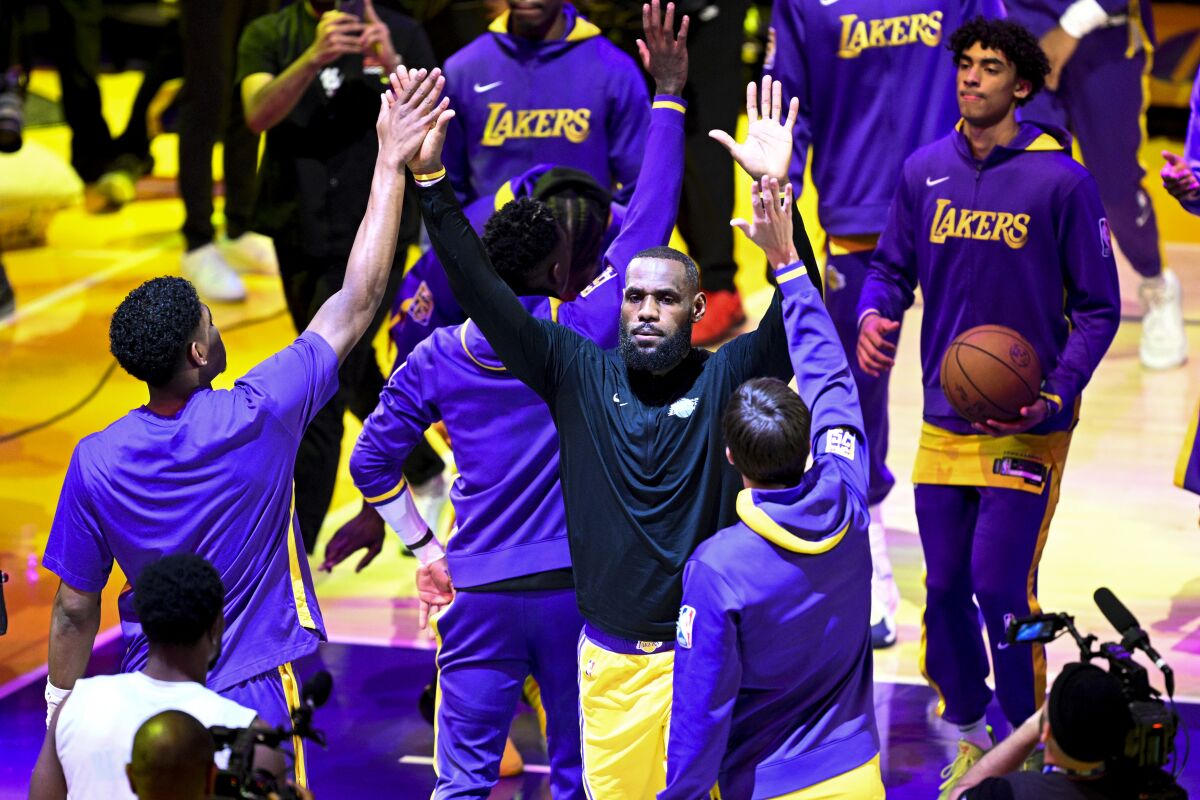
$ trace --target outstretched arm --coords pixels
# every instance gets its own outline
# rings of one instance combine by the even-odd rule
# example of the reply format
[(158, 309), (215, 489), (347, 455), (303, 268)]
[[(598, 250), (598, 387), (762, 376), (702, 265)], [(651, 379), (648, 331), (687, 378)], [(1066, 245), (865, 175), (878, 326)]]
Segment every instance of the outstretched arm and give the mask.
[(329, 343), (341, 362), (366, 331), (382, 299), (394, 259), (402, 207), (405, 162), (414, 155), (432, 125), (443, 131), (452, 113), (446, 110), (449, 101), (439, 99), (444, 82), (439, 69), (428, 73), (423, 70), (405, 74), (402, 82), (399, 71), (391, 76), (392, 89), (383, 97), (376, 125), (379, 138), (379, 151), (366, 213), (360, 226), (347, 264), (343, 286), (321, 306), (307, 328)]
[(587, 340), (552, 323), (540, 321), (531, 316), (508, 285), (497, 274), (478, 235), (470, 224), (448, 180), (441, 159), (446, 129), (439, 125), (430, 132), (409, 164), (418, 185), (418, 195), (431, 243), (443, 267), (452, 292), (466, 314), (479, 328), (511, 374), (546, 398), (553, 393), (567, 359)]

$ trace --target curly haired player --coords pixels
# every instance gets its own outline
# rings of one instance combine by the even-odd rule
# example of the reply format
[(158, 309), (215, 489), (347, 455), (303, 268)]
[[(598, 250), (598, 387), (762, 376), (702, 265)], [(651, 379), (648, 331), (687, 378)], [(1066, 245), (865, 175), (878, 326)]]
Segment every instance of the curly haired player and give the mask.
[[(949, 40), (957, 66), (957, 97), (963, 120), (952, 134), (915, 152), (907, 161), (859, 302), (858, 360), (863, 371), (876, 375), (892, 366), (895, 346), (887, 340), (920, 284), (925, 301), (921, 337), (925, 417), (914, 474), (917, 516), (927, 569), (922, 670), (939, 694), (942, 717), (960, 728), (959, 754), (944, 774), (943, 797), (992, 741), (983, 717), (993, 692), (987, 687), (988, 655), (978, 624), (982, 610), (995, 671), (996, 695), (1009, 722), (1020, 725), (1041, 703), (1045, 692), (1045, 662), (1042, 647), (1005, 649), (1005, 618), (1037, 612), (1037, 569), (1057, 500), (1071, 433), (1078, 419), (1080, 394), (1113, 339), (1120, 319), (1117, 277), (1104, 211), (1092, 176), (1070, 157), (1070, 137), (1060, 129), (1016, 120), (1016, 110), (1042, 87), (1049, 67), (1034, 37), (1016, 24), (979, 18), (958, 29)], [(979, 324), (1001, 324), (1019, 331), (1034, 345), (1045, 374), (1040, 397), (1015, 420), (971, 425), (954, 412), (939, 385), (939, 360), (956, 335)]]
[[(212, 690), (258, 710), (270, 724), (285, 723), (298, 697), (290, 661), (314, 651), (325, 634), (295, 516), (292, 474), (300, 439), (307, 424), (337, 388), (337, 366), (365, 332), (384, 293), (394, 253), (404, 189), (404, 166), (435, 121), (444, 128), (448, 121), (440, 72), (407, 74), (404, 88), (393, 75), (394, 105), (383, 99), (376, 125), (380, 145), (368, 207), (348, 263), (343, 287), (322, 306), (300, 338), (238, 379), (231, 390), (214, 390), (213, 381), (226, 367), (225, 347), (209, 309), (200, 303), (192, 284), (178, 278), (157, 278), (132, 291), (115, 311), (110, 329), (111, 349), (124, 369), (147, 384), (148, 402), (75, 446), (42, 562), (61, 579), (51, 620), (47, 698), (50, 714), (86, 669), (100, 619), (101, 594), (115, 560), (134, 585), (147, 564), (166, 553), (195, 553), (209, 558), (228, 588), (222, 652), (208, 678)], [(136, 589), (119, 602), (127, 648), (121, 668), (132, 672), (147, 663), (147, 641), (136, 611)], [(303, 780), (303, 753), (297, 752), (298, 779)]]

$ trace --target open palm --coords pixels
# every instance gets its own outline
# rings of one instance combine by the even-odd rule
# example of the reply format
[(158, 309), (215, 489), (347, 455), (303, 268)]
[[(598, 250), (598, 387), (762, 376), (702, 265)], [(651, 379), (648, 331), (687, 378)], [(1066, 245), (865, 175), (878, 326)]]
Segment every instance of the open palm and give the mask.
[(793, 145), (793, 130), (799, 110), (799, 101), (794, 97), (790, 102), (786, 119), (782, 119), (782, 85), (766, 75), (762, 80), (761, 103), (760, 107), (758, 86), (752, 82), (747, 87), (747, 115), (749, 124), (745, 141), (739, 143), (726, 132), (718, 130), (710, 131), (710, 137), (722, 144), (737, 162), (756, 182), (764, 176), (771, 176), (782, 182), (787, 180)]

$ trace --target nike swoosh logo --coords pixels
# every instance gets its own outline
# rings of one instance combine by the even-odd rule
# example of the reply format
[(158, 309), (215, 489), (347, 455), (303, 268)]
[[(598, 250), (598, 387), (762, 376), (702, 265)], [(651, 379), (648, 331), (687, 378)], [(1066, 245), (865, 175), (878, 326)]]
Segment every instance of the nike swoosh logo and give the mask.
[(628, 404), (619, 400), (619, 393), (615, 392), (613, 396), (613, 402), (619, 405), (620, 408)]
[(820, 4), (823, 6), (830, 6), (834, 4), (840, 0), (820, 0)]
[(477, 83), (474, 84), (473, 88), (476, 93), (484, 93), (493, 89), (502, 84), (502, 81), (498, 81), (484, 85)]
[(927, 177), (925, 182), (928, 187), (932, 187), (942, 183), (949, 180), (949, 175), (935, 180), (931, 178)]

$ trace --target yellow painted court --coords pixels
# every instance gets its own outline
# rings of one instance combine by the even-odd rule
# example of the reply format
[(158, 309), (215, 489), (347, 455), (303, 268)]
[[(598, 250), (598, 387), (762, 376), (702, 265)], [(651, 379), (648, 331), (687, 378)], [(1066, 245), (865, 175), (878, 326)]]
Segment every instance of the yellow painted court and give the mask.
[[(4, 253), (4, 260), (17, 293), (18, 313), (0, 324), (0, 567), (12, 577), (4, 589), (9, 611), (9, 634), (0, 640), (0, 687), (37, 669), (45, 663), (49, 608), (58, 579), (38, 566), (73, 445), (146, 400), (141, 385), (115, 368), (106, 348), (110, 312), (128, 291), (149, 277), (180, 272), (182, 207), (178, 199), (141, 199), (114, 215), (90, 216), (79, 206), (58, 213), (49, 228), (47, 246)], [(1090, 599), (1094, 589), (1105, 584), (1130, 606), (1178, 674), (1179, 694), (1200, 698), (1200, 499), (1172, 487), (1173, 466), (1200, 393), (1200, 219), (1186, 215), (1150, 179), (1168, 261), (1183, 281), (1193, 361), (1181, 370), (1150, 374), (1139, 365), (1136, 276), (1122, 269), (1127, 321), (1085, 395), (1081, 423), (1073, 440), (1060, 501), (1042, 564), (1040, 594), (1044, 610), (1076, 613), (1082, 630), (1115, 637)], [(898, 647), (875, 654), (878, 678), (917, 682), (922, 567), (909, 478), (921, 416), (916, 308), (909, 317), (892, 384), (891, 465), (900, 481), (885, 505), (892, 554), (902, 595)], [(362, 574), (354, 574), (352, 558), (331, 575), (317, 575), (317, 588), (332, 638), (346, 641), (419, 642), (412, 591), (414, 561), (402, 558), (395, 542)], [(230, 353), (225, 385), (294, 336), (276, 277), (247, 276), (250, 297), (245, 304), (212, 306)], [(740, 289), (752, 311), (761, 312), (770, 296), (753, 245), (740, 248)], [(359, 506), (342, 460), (342, 476), (319, 547)], [(127, 109), (138, 78), (119, 74), (101, 81), (110, 109)], [(27, 140), (66, 157), (68, 134), (62, 127), (27, 131)], [(155, 140), (156, 179), (174, 175), (174, 136)], [(1144, 147), (1143, 159), (1156, 173), (1162, 148), (1181, 149), (1181, 143), (1156, 140)], [(105, 596), (105, 628), (115, 624), (115, 596), (124, 579), (115, 573)], [(1065, 642), (1048, 648), (1052, 667), (1076, 656)], [(37, 74), (34, 89), (52, 98), (57, 92), (52, 74)], [(806, 220), (815, 220), (813, 195), (806, 191), (802, 206)], [(21, 433), (77, 406), (77, 411), (47, 426)], [(17, 168), (17, 156), (0, 156), (0, 171)], [(347, 422), (347, 447), (359, 430), (357, 421)]]

